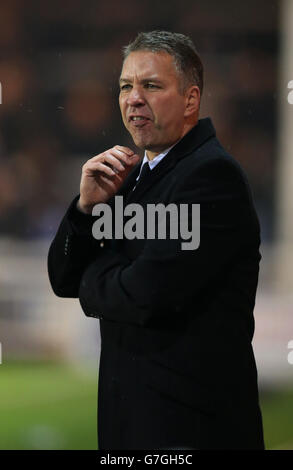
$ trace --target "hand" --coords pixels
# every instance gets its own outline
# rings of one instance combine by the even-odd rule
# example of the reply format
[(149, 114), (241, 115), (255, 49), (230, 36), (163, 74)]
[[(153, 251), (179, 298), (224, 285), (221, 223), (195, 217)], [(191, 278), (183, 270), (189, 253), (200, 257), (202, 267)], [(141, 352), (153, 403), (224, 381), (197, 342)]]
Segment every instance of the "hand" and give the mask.
[(117, 145), (112, 148), (90, 159), (83, 165), (80, 187), (80, 198), (77, 205), (78, 209), (84, 213), (91, 214), (93, 207), (98, 203), (104, 203), (114, 195), (115, 195), (132, 169), (139, 161), (140, 157), (127, 147)]

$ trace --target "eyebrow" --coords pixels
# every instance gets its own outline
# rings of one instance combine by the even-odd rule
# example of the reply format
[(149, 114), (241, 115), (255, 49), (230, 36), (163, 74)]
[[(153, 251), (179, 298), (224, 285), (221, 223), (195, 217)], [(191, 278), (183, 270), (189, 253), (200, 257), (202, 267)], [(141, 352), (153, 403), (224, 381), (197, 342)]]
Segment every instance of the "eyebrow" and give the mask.
[[(149, 82), (162, 83), (162, 80), (159, 79), (154, 77), (146, 77), (148, 78), (144, 78), (139, 82), (143, 84)], [(119, 81), (120, 85), (122, 82), (127, 83), (131, 83), (132, 81), (132, 79), (125, 77), (127, 78), (120, 77)]]

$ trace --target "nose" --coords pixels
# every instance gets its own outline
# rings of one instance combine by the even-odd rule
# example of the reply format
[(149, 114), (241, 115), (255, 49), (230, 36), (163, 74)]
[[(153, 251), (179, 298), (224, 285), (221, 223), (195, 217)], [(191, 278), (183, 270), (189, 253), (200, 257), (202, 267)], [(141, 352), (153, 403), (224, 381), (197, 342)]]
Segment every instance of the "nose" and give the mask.
[(139, 87), (135, 87), (133, 86), (127, 97), (127, 104), (130, 106), (140, 106), (145, 104), (144, 96), (143, 94), (143, 90)]

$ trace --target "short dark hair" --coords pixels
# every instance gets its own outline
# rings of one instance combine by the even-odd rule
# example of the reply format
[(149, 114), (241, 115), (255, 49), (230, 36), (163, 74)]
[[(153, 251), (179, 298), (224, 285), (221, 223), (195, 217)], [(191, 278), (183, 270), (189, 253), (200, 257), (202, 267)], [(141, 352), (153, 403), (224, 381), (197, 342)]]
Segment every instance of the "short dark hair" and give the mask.
[(183, 79), (182, 90), (184, 91), (187, 87), (195, 84), (199, 87), (200, 93), (202, 96), (203, 88), (203, 64), (192, 40), (187, 36), (180, 33), (176, 33), (168, 31), (156, 31), (144, 32), (140, 32), (135, 39), (135, 40), (123, 48), (123, 56), (124, 61), (130, 53), (135, 51), (148, 50), (154, 52), (160, 52), (164, 51), (172, 56), (173, 56), (176, 68)]

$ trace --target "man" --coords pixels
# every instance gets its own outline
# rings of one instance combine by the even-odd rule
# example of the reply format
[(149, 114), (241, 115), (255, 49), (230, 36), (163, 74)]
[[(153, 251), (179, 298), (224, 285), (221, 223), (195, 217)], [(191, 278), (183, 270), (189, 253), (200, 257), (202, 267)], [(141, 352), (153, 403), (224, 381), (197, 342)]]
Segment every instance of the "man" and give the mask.
[[(184, 35), (160, 31), (139, 34), (135, 41), (126, 47), (120, 81), (120, 108), (124, 124), (137, 147), (144, 149), (144, 168), (134, 150), (118, 145), (92, 158), (83, 166), (79, 196), (71, 203), (49, 251), (49, 275), (54, 292), (60, 297), (78, 297), (86, 315), (100, 319), (101, 351), (99, 378), (98, 427), (100, 449), (264, 449), (261, 416), (258, 401), (257, 375), (251, 342), (254, 330), (253, 312), (259, 267), (259, 226), (247, 181), (238, 164), (224, 150), (217, 139), (210, 119), (198, 120), (203, 74), (201, 61), (191, 40)], [(182, 250), (182, 236), (165, 238), (127, 238), (105, 239), (99, 242), (92, 236), (92, 209), (106, 203), (115, 211), (115, 199), (118, 195), (124, 197), (124, 204), (138, 203), (145, 211), (150, 204), (200, 205), (200, 245), (195, 249)], [(148, 176), (142, 175), (146, 168)]]

